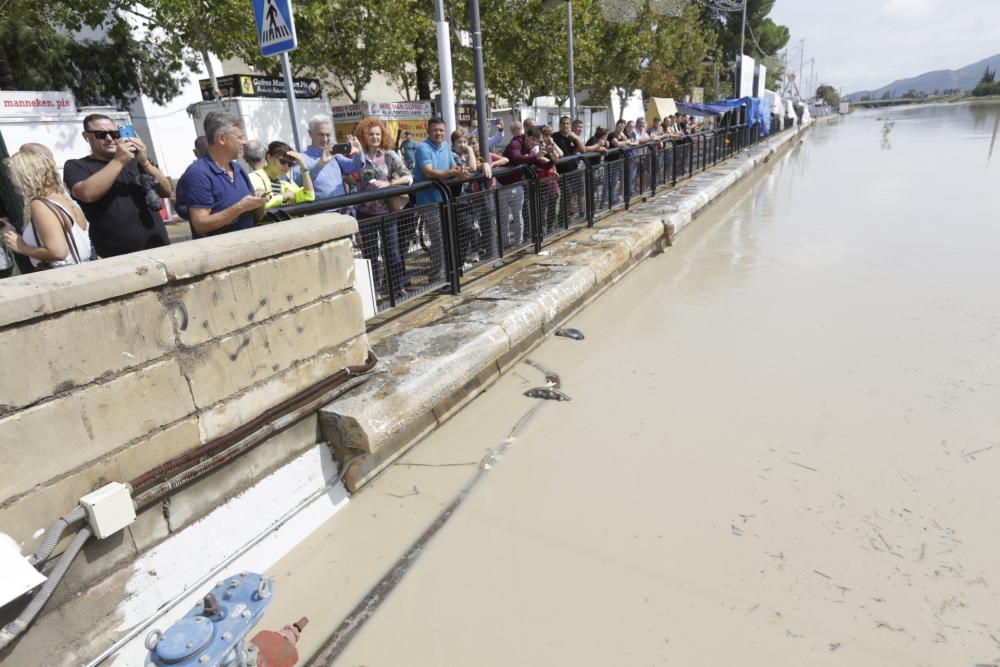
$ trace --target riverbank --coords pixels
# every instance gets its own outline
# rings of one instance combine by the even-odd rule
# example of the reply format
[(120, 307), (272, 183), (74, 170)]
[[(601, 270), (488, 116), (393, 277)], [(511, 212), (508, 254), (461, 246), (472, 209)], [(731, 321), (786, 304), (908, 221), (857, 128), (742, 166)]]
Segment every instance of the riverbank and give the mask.
[(343, 477), (348, 490), (355, 493), (427, 433), (434, 430), (485, 389), (563, 321), (616, 282), (644, 258), (669, 246), (672, 236), (682, 231), (713, 201), (800, 137), (803, 128), (793, 128), (761, 143), (722, 164), (699, 174), (658, 196), (598, 223), (594, 228), (578, 230), (539, 254), (526, 256), (471, 283), (460, 295), (436, 299), (424, 308), (398, 318), (368, 335), (381, 364), (366, 385), (321, 410), (320, 421), (324, 436), (344, 469)]

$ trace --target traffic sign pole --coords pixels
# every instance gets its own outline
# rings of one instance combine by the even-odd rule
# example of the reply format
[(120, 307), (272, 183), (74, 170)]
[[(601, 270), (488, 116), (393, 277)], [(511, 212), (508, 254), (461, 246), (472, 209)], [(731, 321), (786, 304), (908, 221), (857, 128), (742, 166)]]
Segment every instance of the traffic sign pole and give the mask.
[(287, 52), (283, 52), (280, 56), (281, 65), (284, 78), (286, 94), (290, 113), (292, 132), (295, 149), (298, 153), (302, 151), (298, 121), (298, 117), (296, 111), (296, 102), (289, 57)]
[(301, 144), (294, 88), (288, 52), (296, 48), (297, 42), (291, 0), (253, 0), (254, 17), (257, 27), (259, 45), (263, 56), (279, 56), (282, 70), (290, 114), (293, 139), (296, 151), (301, 151)]

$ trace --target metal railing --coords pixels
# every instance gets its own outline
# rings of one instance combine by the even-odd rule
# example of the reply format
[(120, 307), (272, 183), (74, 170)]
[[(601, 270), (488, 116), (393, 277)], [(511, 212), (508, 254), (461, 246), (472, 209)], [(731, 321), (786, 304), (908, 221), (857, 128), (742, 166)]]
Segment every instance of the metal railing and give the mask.
[[(437, 292), (459, 293), (468, 272), (513, 254), (527, 251), (540, 252), (546, 243), (572, 229), (593, 225), (596, 221), (673, 187), (686, 178), (732, 157), (762, 140), (761, 128), (757, 125), (715, 129), (687, 137), (609, 151), (606, 157), (594, 152), (559, 159), (555, 169), (541, 174), (533, 166), (496, 169), (491, 180), (478, 175), (466, 181), (436, 181), (387, 188), (269, 210), (265, 221), (276, 222), (325, 211), (342, 211), (357, 217), (359, 228), (355, 243), (361, 257), (370, 261), (380, 313), (424, 295)], [(434, 192), (436, 201), (416, 205), (416, 194)]]

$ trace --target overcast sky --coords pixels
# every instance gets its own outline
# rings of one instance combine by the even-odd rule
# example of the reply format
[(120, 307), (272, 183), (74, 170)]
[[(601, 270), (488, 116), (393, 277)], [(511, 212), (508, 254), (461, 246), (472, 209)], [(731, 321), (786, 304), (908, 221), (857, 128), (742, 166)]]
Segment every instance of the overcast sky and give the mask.
[(777, 0), (770, 16), (777, 22), (788, 26), (791, 32), (789, 47), (790, 59), (797, 69), (799, 58), (798, 40), (805, 38), (805, 78), (809, 76), (808, 60), (813, 57), (820, 82), (843, 88), (844, 93), (880, 87), (896, 80), (939, 69), (955, 69), (1000, 53), (1000, 0)]

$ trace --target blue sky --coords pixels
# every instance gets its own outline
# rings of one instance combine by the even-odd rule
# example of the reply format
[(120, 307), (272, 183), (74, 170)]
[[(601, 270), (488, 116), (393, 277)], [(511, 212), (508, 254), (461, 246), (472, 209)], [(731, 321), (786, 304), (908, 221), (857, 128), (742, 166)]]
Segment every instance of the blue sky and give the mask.
[[(842, 87), (845, 93), (885, 85), (896, 79), (917, 75), (934, 69), (956, 69), (1000, 52), (1000, 0), (777, 0), (771, 16), (777, 22), (788, 26), (791, 32), (790, 59), (797, 67), (800, 39), (805, 38), (805, 59), (814, 58), (820, 82)], [(810, 76), (807, 63), (805, 77)]]

